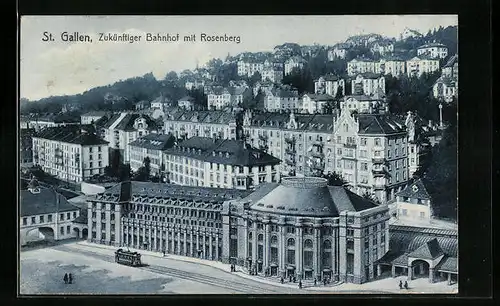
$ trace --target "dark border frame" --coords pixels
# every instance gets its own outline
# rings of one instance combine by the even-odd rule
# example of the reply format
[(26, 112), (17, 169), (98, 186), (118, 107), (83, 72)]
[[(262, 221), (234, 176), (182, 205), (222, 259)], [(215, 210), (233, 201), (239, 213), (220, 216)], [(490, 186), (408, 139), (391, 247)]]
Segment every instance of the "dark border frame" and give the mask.
[[(460, 237), (459, 241), (460, 255), (459, 297), (489, 297), (493, 296), (492, 283), (492, 230), (491, 226), (492, 178), (492, 97), (491, 8), (491, 0), (460, 1), (448, 0), (435, 1), (430, 0), (412, 1), (391, 0), (367, 1), (353, 0), (329, 3), (305, 3), (301, 5), (289, 3), (273, 6), (270, 2), (263, 4), (234, 3), (218, 6), (210, 2), (197, 3), (187, 2), (172, 3), (168, 1), (82, 1), (54, 0), (36, 1), (18, 0), (18, 15), (106, 15), (121, 14), (125, 15), (240, 14), (338, 14), (459, 14), (460, 88), (459, 125), (459, 217)], [(371, 296), (349, 296), (343, 295), (317, 296), (178, 296), (145, 296), (156, 301), (192, 300), (209, 303), (221, 297), (231, 303), (251, 301), (255, 299), (270, 298), (274, 304), (280, 300), (286, 303), (300, 301), (312, 302), (334, 298), (363, 299), (369, 298), (373, 302), (379, 302), (388, 297), (417, 302), (421, 301), (441, 303), (455, 296), (442, 297), (429, 295), (409, 296)], [(4, 175), (3, 186), (9, 195), (13, 195), (13, 200), (4, 202), (8, 210), (14, 207), (13, 202), (17, 201), (16, 181), (10, 179), (18, 176), (13, 160), (17, 160), (17, 151), (13, 153), (10, 149), (17, 148), (17, 121), (15, 116), (2, 116), (2, 148), (3, 152), (2, 169), (7, 169), (9, 165), (13, 176)], [(11, 297), (17, 296), (17, 265), (3, 264), (11, 269), (12, 274), (3, 281), (2, 290), (7, 289), (5, 285), (9, 285)], [(3, 220), (8, 222), (5, 227), (4, 237), (16, 237), (17, 221), (16, 208)], [(16, 83), (11, 89), (16, 88), (13, 99), (3, 101), (2, 108), (16, 114), (18, 90)], [(104, 303), (117, 301), (135, 304), (143, 299), (137, 298), (124, 300), (122, 296), (108, 296)], [(13, 262), (18, 263), (17, 253), (7, 250), (3, 253), (12, 255)], [(91, 303), (96, 301), (94, 297), (84, 296), (80, 301)], [(17, 239), (11, 238), (9, 246), (17, 251)], [(17, 68), (17, 61), (7, 61)], [(46, 297), (37, 301), (46, 302)]]

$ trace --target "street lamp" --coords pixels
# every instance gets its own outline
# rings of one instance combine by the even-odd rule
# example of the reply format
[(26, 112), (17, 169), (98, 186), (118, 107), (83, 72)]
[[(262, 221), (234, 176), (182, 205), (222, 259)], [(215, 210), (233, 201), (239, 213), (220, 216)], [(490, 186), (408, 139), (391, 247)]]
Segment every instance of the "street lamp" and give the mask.
[(443, 107), (441, 101), (439, 105), (440, 115), (440, 127), (442, 130), (443, 126), (443, 123), (442, 110)]

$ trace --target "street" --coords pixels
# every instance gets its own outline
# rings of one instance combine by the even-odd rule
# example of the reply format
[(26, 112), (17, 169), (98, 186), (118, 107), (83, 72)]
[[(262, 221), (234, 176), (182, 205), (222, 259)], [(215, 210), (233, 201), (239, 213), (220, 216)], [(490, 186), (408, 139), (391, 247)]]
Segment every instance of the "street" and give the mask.
[[(116, 264), (114, 260), (114, 247), (95, 245), (84, 242), (70, 242), (21, 252), (20, 294), (145, 294), (337, 294), (373, 294), (396, 293), (402, 294), (411, 293), (457, 293), (457, 286), (447, 286), (444, 282), (431, 284), (425, 279), (413, 280), (410, 284), (410, 290), (399, 290), (397, 286), (399, 279), (388, 278), (359, 285), (346, 283), (331, 287), (316, 287), (306, 286), (301, 290), (297, 288), (297, 284), (286, 283), (282, 285), (275, 280), (251, 277), (241, 272), (231, 273), (226, 270), (223, 264), (207, 261), (210, 265), (182, 260), (197, 260), (179, 256), (155, 256), (143, 251), (142, 260), (147, 266), (137, 268)], [(63, 277), (65, 273), (71, 273), (75, 281), (71, 284), (64, 284)]]

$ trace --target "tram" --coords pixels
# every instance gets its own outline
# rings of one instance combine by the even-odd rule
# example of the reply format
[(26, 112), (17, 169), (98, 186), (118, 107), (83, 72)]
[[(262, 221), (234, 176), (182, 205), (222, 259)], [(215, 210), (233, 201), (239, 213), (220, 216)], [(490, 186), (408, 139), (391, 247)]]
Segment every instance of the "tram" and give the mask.
[(115, 262), (121, 264), (132, 266), (137, 267), (135, 266), (140, 266), (142, 265), (141, 260), (141, 256), (142, 255), (137, 252), (133, 252), (125, 250), (124, 250), (120, 248), (115, 253)]

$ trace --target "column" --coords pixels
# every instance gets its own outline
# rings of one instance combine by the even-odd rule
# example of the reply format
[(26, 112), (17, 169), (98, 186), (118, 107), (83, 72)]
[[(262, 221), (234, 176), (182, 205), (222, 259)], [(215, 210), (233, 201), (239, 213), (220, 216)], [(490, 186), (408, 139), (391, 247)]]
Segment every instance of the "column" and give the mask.
[(151, 226), (151, 224), (150, 222), (147, 226), (149, 235), (148, 236), (148, 250), (153, 250), (152, 243), (152, 238), (153, 234), (152, 232), (153, 230)]
[(123, 235), (124, 233), (123, 245), (126, 246), (127, 246), (129, 242), (128, 235), (129, 230), (130, 226), (127, 224), (128, 225), (124, 226), (124, 231)]
[(254, 220), (253, 227), (254, 231), (253, 234), (252, 253), (252, 265), (257, 266), (257, 235), (258, 237), (257, 228), (257, 220)]
[(265, 224), (264, 222), (264, 243), (263, 248), (264, 246), (263, 270), (264, 272), (268, 269), (270, 261), (270, 240), (269, 236), (270, 232), (270, 225), (268, 220), (267, 219)]
[(184, 244), (183, 248), (185, 249), (183, 249), (185, 257), (186, 256), (188, 256), (187, 251), (187, 231), (188, 230), (184, 229), (184, 234), (183, 232), (184, 238)]
[(448, 273), (447, 281), (448, 285), (451, 285), (451, 273)]
[[(219, 236), (220, 235), (216, 234), (216, 260), (219, 261), (220, 254), (219, 253)], [(246, 241), (245, 239), (245, 242), (247, 245)]]
[(199, 234), (197, 233), (195, 234), (196, 242), (196, 257), (199, 258), (198, 251), (199, 253)]
[(412, 280), (413, 276), (413, 272), (412, 267), (411, 265), (408, 265), (408, 280)]
[(177, 238), (178, 252), (179, 256), (180, 255), (182, 254), (181, 245), (181, 234), (180, 229), (179, 227), (175, 234)]
[(159, 236), (159, 248), (162, 253), (164, 251), (163, 238), (163, 226), (160, 227)]
[(279, 228), (280, 232), (279, 247), (279, 263), (280, 267), (279, 268), (281, 272), (281, 273), (286, 272), (286, 258), (285, 260), (286, 254), (286, 249), (285, 230), (285, 225), (281, 224)]
[(380, 276), (382, 272), (381, 266), (379, 263), (377, 266), (377, 277), (381, 277)]
[(303, 267), (302, 256), (303, 258), (303, 251), (302, 232), (301, 224), (296, 222), (296, 244), (295, 248), (296, 264), (296, 273), (299, 277), (299, 279), (301, 279)]
[[(245, 219), (244, 236), (245, 237), (244, 242), (244, 252), (245, 256), (244, 257), (245, 263), (247, 263), (247, 258), (249, 257), (248, 250), (248, 219)], [(217, 244), (217, 253), (218, 251), (218, 242)], [(217, 234), (217, 238), (218, 240), (218, 236)]]
[(434, 282), (434, 270), (433, 268), (429, 268), (429, 282), (432, 283)]
[(104, 239), (106, 244), (110, 244), (111, 238), (111, 213), (110, 208), (111, 204), (105, 204), (105, 219), (106, 227), (105, 231), (106, 235), (106, 239)]
[(209, 233), (209, 259), (212, 260), (213, 256), (213, 248), (212, 237), (213, 239), (212, 233)]
[(394, 264), (392, 264), (391, 269), (391, 274), (394, 279), (396, 276), (396, 272), (395, 268), (396, 268)]
[(316, 278), (321, 279), (321, 258), (320, 260), (321, 253), (320, 246), (321, 248), (320, 233), (320, 228), (314, 226), (313, 252), (313, 267), (314, 271), (313, 272)]
[(122, 232), (121, 225), (122, 227), (121, 216), (121, 205), (115, 205), (115, 212), (114, 210), (115, 220), (114, 228), (115, 234), (115, 246), (119, 246), (123, 244), (122, 237)]
[(193, 248), (193, 243), (194, 235), (192, 231), (191, 230), (190, 237), (190, 257), (191, 255), (192, 257), (195, 252), (195, 250)]

